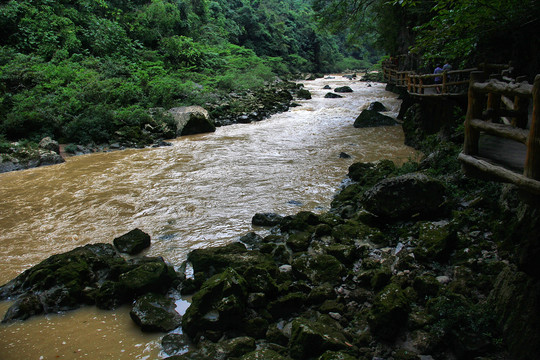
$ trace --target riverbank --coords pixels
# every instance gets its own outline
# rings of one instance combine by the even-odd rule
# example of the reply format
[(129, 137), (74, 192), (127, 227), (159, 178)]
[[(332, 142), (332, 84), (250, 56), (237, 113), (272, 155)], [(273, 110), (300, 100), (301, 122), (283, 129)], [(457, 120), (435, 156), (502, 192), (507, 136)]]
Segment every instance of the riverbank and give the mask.
[[(350, 184), (336, 196), (329, 211), (318, 214), (306, 211), (284, 217), (277, 214), (256, 214), (252, 221), (255, 230), (230, 245), (195, 250), (189, 253), (187, 262), (175, 271), (158, 259), (136, 258), (125, 264), (110, 245), (102, 251), (112, 257), (111, 263), (119, 262), (113, 275), (100, 271), (107, 279), (105, 283), (90, 276), (67, 276), (90, 283), (51, 282), (42, 268), (36, 267), (3, 289), (3, 295), (39, 288), (39, 297), (59, 291), (65, 301), (48, 301), (63, 305), (75, 303), (65, 294), (77, 294), (76, 289), (85, 288), (84, 301), (108, 308), (139, 298), (132, 312), (144, 329), (167, 331), (181, 324), (184, 334), (173, 331), (162, 338), (164, 352), (176, 359), (253, 359), (263, 357), (267, 359), (440, 359), (473, 358), (510, 359), (507, 349), (517, 347), (500, 322), (515, 326), (513, 318), (496, 314), (508, 312), (509, 301), (526, 302), (531, 291), (524, 288), (522, 294), (511, 299), (506, 296), (517, 273), (512, 253), (506, 246), (516, 231), (532, 230), (536, 225), (534, 214), (534, 209), (520, 202), (517, 191), (509, 186), (469, 179), (462, 175), (456, 159), (461, 144), (441, 142), (429, 150), (421, 163), (409, 162), (398, 168), (390, 161), (352, 164), (349, 169)], [(180, 294), (193, 296), (191, 305), (181, 319), (167, 326), (149, 314), (175, 313), (168, 299), (178, 299)], [(34, 302), (24, 301), (26, 294), (10, 314), (25, 314), (30, 309), (44, 309)], [(141, 316), (141, 301), (157, 304), (156, 299), (144, 299), (148, 291), (160, 293), (163, 305), (146, 307)], [(160, 268), (166, 286), (154, 289), (152, 278), (157, 272), (144, 270), (150, 267)], [(93, 273), (77, 266), (65, 272)], [(528, 348), (521, 347), (521, 352), (529, 355), (535, 346), (533, 341)], [(509, 218), (516, 221), (516, 227), (507, 226)], [(536, 333), (529, 331), (526, 339), (535, 339)], [(128, 281), (138, 278), (136, 286)], [(92, 290), (93, 283), (102, 285)], [(528, 323), (520, 323), (526, 331)]]

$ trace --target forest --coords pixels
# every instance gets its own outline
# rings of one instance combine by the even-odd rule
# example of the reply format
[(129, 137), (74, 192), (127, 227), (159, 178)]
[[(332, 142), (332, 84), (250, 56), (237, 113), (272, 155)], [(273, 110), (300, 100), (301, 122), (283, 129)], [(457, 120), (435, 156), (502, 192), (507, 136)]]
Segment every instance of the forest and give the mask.
[[(344, 1), (338, 0), (84, 0), (75, 2), (63, 0), (2, 0), (0, 7), (0, 152), (8, 151), (11, 141), (36, 142), (47, 135), (62, 143), (108, 143), (128, 138), (138, 138), (145, 126), (166, 128), (169, 120), (151, 113), (150, 109), (192, 105), (217, 104), (228, 101), (230, 93), (245, 94), (270, 86), (278, 77), (292, 78), (301, 73), (326, 73), (369, 68), (380, 61), (383, 55), (413, 54), (426, 69), (445, 58), (456, 66), (468, 66), (487, 59), (492, 62), (514, 61), (515, 66), (531, 76), (538, 67), (538, 37), (540, 4), (532, 0), (489, 1), (365, 0)], [(163, 131), (164, 138), (172, 133)]]

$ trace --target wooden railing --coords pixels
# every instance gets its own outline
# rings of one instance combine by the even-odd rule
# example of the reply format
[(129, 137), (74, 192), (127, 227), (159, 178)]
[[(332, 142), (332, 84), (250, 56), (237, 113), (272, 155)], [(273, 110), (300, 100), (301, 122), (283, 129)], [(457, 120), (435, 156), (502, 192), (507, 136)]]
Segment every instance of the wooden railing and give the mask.
[[(471, 72), (481, 69), (488, 74), (500, 74), (504, 71), (509, 69), (510, 65), (506, 64), (487, 64), (483, 63), (479, 65), (479, 68), (471, 68), (467, 69), (446, 71), (438, 74), (417, 74), (413, 71), (399, 71), (397, 65), (387, 62), (383, 64), (383, 75), (386, 82), (401, 87), (407, 87), (407, 91), (412, 94), (416, 94), (421, 95), (426, 94), (426, 89), (431, 89), (438, 90), (430, 95), (441, 94), (466, 94)], [(434, 83), (435, 78), (441, 78), (441, 84)]]
[[(407, 86), (408, 92), (415, 94), (425, 94), (425, 89), (433, 88), (438, 90), (439, 94), (459, 93), (466, 92), (467, 86), (462, 85), (469, 85), (469, 77), (471, 72), (477, 70), (475, 67), (470, 69), (447, 71), (437, 74), (427, 74), (419, 75), (413, 74), (409, 75), (409, 80)], [(436, 77), (441, 78), (442, 82), (439, 84), (435, 84), (434, 81)]]
[[(510, 83), (496, 79), (483, 81), (486, 75), (482, 72), (476, 71), (471, 73), (468, 95), (468, 108), (465, 123), (465, 139), (463, 151), (458, 158), (465, 166), (502, 181), (514, 183), (522, 189), (535, 194), (540, 194), (540, 75), (536, 75), (534, 86), (525, 82)], [(520, 142), (526, 145), (526, 155), (524, 161), (523, 174), (519, 174), (496, 163), (496, 159), (487, 160), (479, 157), (479, 141), (481, 132), (498, 137)], [(533, 111), (530, 129), (526, 129), (528, 121), (528, 105), (531, 98), (533, 102)]]

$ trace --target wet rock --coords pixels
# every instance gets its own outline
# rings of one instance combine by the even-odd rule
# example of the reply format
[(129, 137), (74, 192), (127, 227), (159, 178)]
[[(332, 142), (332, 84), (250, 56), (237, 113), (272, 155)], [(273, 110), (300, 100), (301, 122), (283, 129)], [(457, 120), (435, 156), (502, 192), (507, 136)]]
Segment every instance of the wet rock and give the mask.
[(147, 292), (156, 292), (163, 293), (171, 286), (174, 280), (176, 280), (176, 273), (173, 267), (166, 264), (162, 258), (149, 258), (143, 263), (138, 265), (131, 270), (124, 273), (119, 276), (120, 285), (126, 288), (130, 294), (143, 294)]
[(308, 249), (311, 239), (311, 234), (308, 232), (297, 232), (299, 233), (294, 233), (290, 235), (286, 242), (288, 247), (289, 246), (292, 250), (294, 252), (298, 252), (305, 251)]
[(247, 301), (248, 290), (248, 285), (245, 279), (234, 270), (230, 267), (222, 273), (215, 275), (204, 283), (199, 291), (193, 296), (192, 303), (186, 312), (182, 320), (182, 325), (184, 330), (193, 340), (198, 341), (199, 337), (209, 331), (214, 331), (221, 332), (227, 330), (236, 328), (242, 322)]
[(326, 282), (330, 284), (335, 284), (339, 283), (346, 272), (345, 266), (333, 256), (326, 254), (317, 254), (313, 255), (303, 254), (294, 258), (292, 265), (294, 273), (301, 278), (307, 279), (314, 283), (322, 283)]
[(199, 106), (189, 106), (187, 107), (183, 107), (173, 108), (167, 111), (173, 118), (176, 124), (177, 129), (176, 134), (178, 136), (195, 134), (215, 131), (215, 126), (211, 119), (207, 110)]
[(311, 212), (307, 211), (302, 211), (296, 214), (284, 217), (280, 224), (280, 228), (282, 232), (305, 231), (312, 232), (315, 226), (321, 223), (320, 218), (315, 214)]
[(236, 242), (225, 246), (202, 249), (198, 249), (191, 251), (188, 255), (188, 261), (193, 265), (196, 280), (200, 275), (204, 276), (203, 281), (215, 274), (220, 273), (229, 267), (233, 268), (238, 272), (243, 273), (248, 269), (254, 266), (266, 269), (270, 274), (276, 274), (278, 270), (274, 260), (271, 255), (262, 253), (255, 250), (249, 251), (242, 243)]
[(298, 99), (304, 99), (308, 100), (312, 98), (311, 94), (308, 90), (304, 89), (299, 89), (296, 94)]
[(343, 87), (338, 87), (334, 89), (334, 92), (339, 93), (350, 93), (354, 91), (348, 86), (341, 86)]
[(341, 152), (339, 156), (341, 158), (347, 159), (352, 157), (348, 154), (343, 152)]
[(332, 92), (327, 92), (329, 93), (325, 94), (324, 98), (343, 98), (343, 96), (336, 94)]
[(356, 128), (361, 128), (381, 126), (389, 126), (396, 125), (397, 121), (389, 116), (383, 115), (376, 111), (367, 109), (362, 111), (360, 115), (355, 119), (354, 126)]
[(399, 331), (406, 323), (410, 309), (409, 300), (402, 289), (397, 284), (393, 283), (382, 290), (377, 296), (370, 311), (368, 319), (371, 332), (378, 337), (385, 340), (393, 340)]
[(38, 296), (31, 293), (20, 298), (16, 300), (14, 304), (10, 306), (8, 310), (4, 316), (2, 323), (8, 323), (14, 320), (25, 320), (32, 316), (37, 315), (43, 313), (43, 305)]
[(162, 337), (161, 343), (163, 350), (167, 355), (174, 355), (178, 354), (182, 352), (187, 352), (190, 344), (189, 340), (184, 334), (170, 333)]
[(181, 325), (181, 317), (175, 310), (175, 303), (173, 299), (157, 294), (146, 294), (138, 299), (130, 312), (131, 319), (144, 331), (151, 332), (166, 332), (175, 329)]
[[(44, 313), (52, 313), (76, 308), (85, 303), (92, 303), (94, 299), (92, 294), (96, 294), (101, 284), (110, 277), (115, 277), (117, 272), (125, 271), (130, 268), (124, 259), (117, 254), (112, 245), (108, 244), (90, 244), (62, 254), (56, 254), (27, 270), (0, 288), (0, 299), (12, 299), (22, 296), (28, 298), (12, 305), (19, 308), (8, 312), (10, 316), (9, 320), (20, 319), (25, 319), (33, 315), (38, 314), (40, 310)], [(35, 303), (38, 299), (39, 304)]]
[(325, 85), (323, 88), (323, 89), (328, 90), (332, 89), (331, 88), (329, 85)]
[(375, 101), (369, 105), (368, 110), (379, 112), (384, 112), (389, 110), (381, 103), (377, 101)]
[(351, 347), (341, 328), (334, 320), (327, 316), (322, 316), (317, 321), (313, 321), (303, 318), (296, 318), (292, 323), (292, 330), (289, 345), (291, 356), (295, 359), (306, 359), (319, 356), (328, 350), (332, 350), (336, 351), (350, 349)]
[(220, 342), (220, 344), (224, 349), (225, 355), (226, 353), (226, 358), (235, 358), (240, 357), (250, 352), (254, 351), (256, 347), (255, 344), (255, 339), (250, 337), (245, 336), (243, 337), (238, 337)]
[(275, 226), (279, 224), (283, 218), (284, 217), (280, 215), (275, 213), (257, 213), (253, 216), (252, 220), (252, 224), (256, 226)]
[(53, 140), (49, 137), (45, 137), (40, 141), (39, 146), (42, 149), (54, 152), (57, 154), (60, 154), (60, 149), (59, 145), (57, 141)]
[(239, 241), (247, 245), (252, 248), (258, 248), (258, 246), (262, 243), (263, 239), (261, 236), (254, 232), (250, 232), (245, 235), (241, 237), (240, 237)]
[(395, 219), (408, 219), (412, 217), (433, 217), (441, 214), (445, 200), (445, 186), (439, 181), (419, 173), (413, 173), (387, 179), (381, 181), (365, 193), (361, 201), (366, 210), (382, 218), (390, 220)]
[(149, 247), (151, 242), (150, 235), (137, 228), (121, 236), (114, 239), (113, 243), (119, 252), (126, 253), (132, 255), (134, 255)]
[(303, 307), (305, 303), (305, 299), (306, 295), (301, 292), (290, 292), (269, 303), (268, 310), (271, 315), (276, 319), (289, 317), (293, 314), (298, 313)]

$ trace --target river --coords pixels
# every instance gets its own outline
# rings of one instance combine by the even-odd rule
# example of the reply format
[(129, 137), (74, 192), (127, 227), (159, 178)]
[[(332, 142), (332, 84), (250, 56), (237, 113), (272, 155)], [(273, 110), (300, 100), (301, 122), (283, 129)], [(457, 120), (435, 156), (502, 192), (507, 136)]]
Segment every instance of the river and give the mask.
[[(173, 140), (170, 147), (126, 150), (72, 157), (62, 164), (0, 175), (0, 283), (4, 283), (53, 254), (67, 251), (87, 243), (106, 242), (137, 227), (151, 235), (152, 244), (146, 255), (162, 257), (179, 266), (191, 249), (229, 243), (252, 229), (251, 218), (256, 212), (275, 212), (286, 216), (304, 210), (319, 212), (327, 210), (351, 163), (390, 159), (400, 163), (417, 155), (413, 149), (403, 145), (403, 133), (400, 126), (359, 129), (353, 127), (354, 118), (373, 101), (381, 101), (389, 110), (388, 114), (396, 117), (400, 102), (395, 94), (385, 91), (383, 84), (370, 84), (337, 77), (303, 82), (314, 98), (297, 102), (302, 105), (260, 122), (222, 127), (213, 133), (183, 137)], [(159, 341), (163, 334), (143, 334), (131, 321), (127, 306), (110, 312), (87, 307), (65, 314), (34, 317), (24, 322), (0, 326), (0, 359), (151, 359), (164, 357)], [(332, 87), (349, 85), (355, 92), (343, 94), (343, 99), (325, 99), (325, 84)], [(7, 310), (9, 303), (0, 303), (0, 316)], [(341, 151), (349, 154), (351, 158), (340, 158)]]

